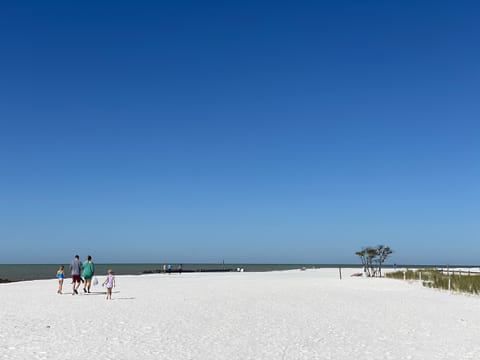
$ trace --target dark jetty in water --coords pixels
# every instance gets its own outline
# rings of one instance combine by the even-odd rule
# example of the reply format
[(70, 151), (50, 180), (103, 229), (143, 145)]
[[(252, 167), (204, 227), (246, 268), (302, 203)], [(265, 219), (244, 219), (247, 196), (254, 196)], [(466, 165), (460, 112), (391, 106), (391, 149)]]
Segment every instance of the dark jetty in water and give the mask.
[(0, 277), (0, 283), (9, 283), (13, 282), (13, 281), (6, 279), (1, 279)]
[(166, 270), (160, 269), (155, 269), (153, 270), (146, 270), (142, 271), (142, 274), (167, 273), (165, 274), (172, 273), (185, 273), (206, 272), (232, 272), (237, 271), (234, 269), (197, 269), (193, 270), (189, 269), (188, 270), (182, 269), (183, 270), (177, 269)]

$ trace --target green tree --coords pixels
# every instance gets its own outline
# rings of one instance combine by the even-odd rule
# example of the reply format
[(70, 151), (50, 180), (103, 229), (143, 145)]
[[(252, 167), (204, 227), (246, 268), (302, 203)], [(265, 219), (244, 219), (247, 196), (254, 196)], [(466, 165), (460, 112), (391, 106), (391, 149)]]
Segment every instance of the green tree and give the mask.
[(366, 247), (362, 248), (362, 250), (355, 253), (361, 260), (365, 272), (367, 277), (378, 276), (382, 277), (382, 266), (386, 259), (394, 252), (391, 248), (383, 245), (379, 245), (376, 247)]
[(377, 254), (376, 257), (377, 264), (379, 276), (381, 277), (382, 276), (381, 269), (382, 271), (382, 266), (385, 261), (393, 252), (393, 251), (390, 247), (382, 245), (378, 245), (376, 249)]
[(362, 250), (355, 253), (356, 255), (360, 257), (365, 274), (368, 270), (367, 269), (367, 262), (366, 251), (367, 250), (363, 249)]

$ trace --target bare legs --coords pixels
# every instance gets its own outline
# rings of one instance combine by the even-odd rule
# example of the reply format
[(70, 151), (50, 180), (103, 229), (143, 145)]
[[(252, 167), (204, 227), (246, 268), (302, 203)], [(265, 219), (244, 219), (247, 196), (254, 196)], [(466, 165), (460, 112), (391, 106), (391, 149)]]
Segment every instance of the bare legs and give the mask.
[(84, 282), (84, 288), (83, 286), (84, 292), (86, 292), (90, 293), (91, 283), (91, 278), (89, 279), (85, 279)]
[(109, 298), (111, 301), (112, 297), (112, 288), (107, 288), (107, 295), (106, 299), (108, 300)]
[(78, 294), (77, 288), (78, 289), (80, 285), (80, 282), (78, 281), (74, 281), (73, 284), (73, 295)]

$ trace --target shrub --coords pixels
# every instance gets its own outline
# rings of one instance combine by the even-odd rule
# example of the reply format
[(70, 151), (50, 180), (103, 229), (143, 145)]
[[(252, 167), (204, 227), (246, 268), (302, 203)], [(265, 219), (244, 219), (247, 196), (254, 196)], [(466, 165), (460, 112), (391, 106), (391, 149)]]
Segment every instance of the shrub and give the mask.
[[(430, 269), (424, 269), (415, 271), (409, 270), (405, 272), (405, 280), (419, 280), (421, 276), (423, 286), (439, 289), (448, 290), (449, 276), (439, 271)], [(458, 292), (476, 294), (480, 294), (480, 276), (470, 275), (450, 274), (450, 289)], [(389, 273), (385, 276), (395, 279), (404, 279), (404, 271), (397, 271), (392, 273)]]

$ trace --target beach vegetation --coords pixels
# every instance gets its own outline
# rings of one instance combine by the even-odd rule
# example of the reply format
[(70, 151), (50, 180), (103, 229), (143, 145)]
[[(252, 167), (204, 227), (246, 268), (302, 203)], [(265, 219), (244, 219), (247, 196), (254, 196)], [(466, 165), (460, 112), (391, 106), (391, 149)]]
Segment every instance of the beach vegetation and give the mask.
[(384, 245), (379, 245), (376, 247), (365, 247), (355, 253), (361, 260), (366, 276), (370, 277), (377, 276), (382, 276), (382, 268), (383, 264), (387, 259), (394, 251), (389, 247)]
[(480, 275), (456, 274), (446, 274), (442, 271), (434, 269), (422, 269), (420, 270), (416, 270), (398, 271), (386, 274), (387, 277), (395, 279), (416, 280), (421, 281), (423, 286), (439, 289), (472, 294), (480, 295)]

